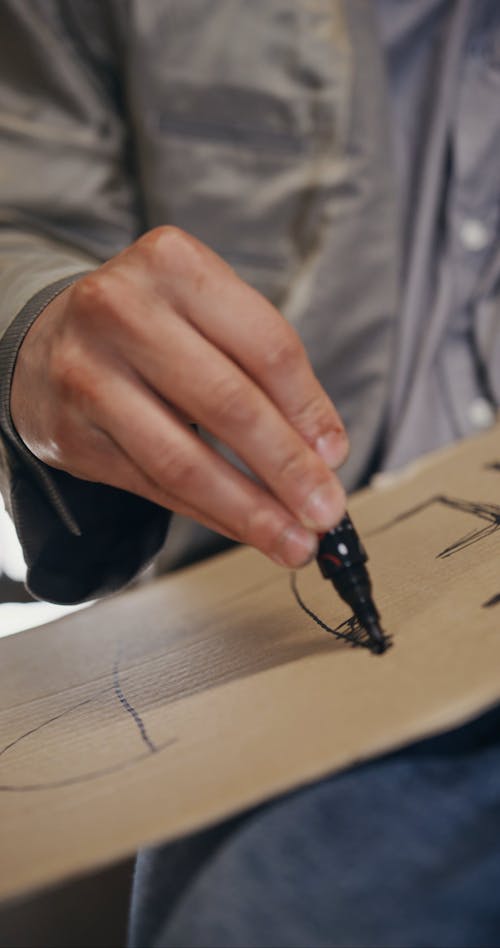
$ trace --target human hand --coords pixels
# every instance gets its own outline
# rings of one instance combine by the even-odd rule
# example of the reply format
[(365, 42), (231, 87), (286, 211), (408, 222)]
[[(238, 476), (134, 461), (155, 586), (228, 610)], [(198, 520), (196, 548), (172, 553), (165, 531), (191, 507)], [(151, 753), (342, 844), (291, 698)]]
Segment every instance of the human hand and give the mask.
[[(11, 414), (18, 433), (33, 454), (42, 461), (82, 479), (104, 483), (138, 494), (167, 508), (186, 515), (231, 538), (256, 547), (280, 564), (295, 567), (309, 561), (316, 552), (317, 533), (333, 526), (344, 515), (345, 493), (334, 471), (345, 459), (349, 445), (339, 416), (314, 375), (300, 339), (276, 309), (206, 246), (174, 227), (160, 227), (150, 231), (116, 257), (63, 291), (40, 314), (20, 347), (11, 389)], [(252, 480), (203, 442), (191, 426), (194, 421), (233, 449), (259, 481)]]

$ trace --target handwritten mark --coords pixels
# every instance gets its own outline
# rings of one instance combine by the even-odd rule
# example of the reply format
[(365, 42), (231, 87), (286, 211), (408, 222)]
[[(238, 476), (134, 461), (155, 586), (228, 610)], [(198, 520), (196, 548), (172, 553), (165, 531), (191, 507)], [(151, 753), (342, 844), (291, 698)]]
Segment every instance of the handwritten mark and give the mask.
[(496, 605), (500, 604), (500, 593), (498, 593), (482, 604), (483, 609), (484, 608), (490, 608)]
[(92, 702), (95, 698), (88, 698), (53, 716), (42, 723), (37, 725), (21, 735), (0, 749), (0, 757), (16, 746), (20, 742), (50, 724), (82, 706)]
[(470, 532), (437, 554), (437, 558), (446, 558), (488, 537), (500, 529), (500, 506), (496, 504), (470, 501), (458, 498), (452, 498), (445, 495), (436, 495), (398, 515), (394, 518), (372, 531), (368, 536), (374, 536), (414, 516), (435, 504), (440, 504), (461, 512), (473, 515), (488, 522), (487, 526)]
[[(149, 751), (106, 768), (102, 768), (91, 771), (72, 777), (63, 778), (51, 781), (41, 782), (29, 784), (0, 784), (0, 793), (11, 792), (29, 792), (60, 789), (69, 786), (87, 782), (107, 776), (112, 775), (125, 770), (150, 757)], [(175, 742), (175, 738), (158, 747), (158, 751)], [(22, 735), (18, 740), (23, 740), (26, 735)]]
[[(290, 581), (291, 589), (296, 600), (301, 609), (320, 627), (340, 640), (348, 641), (354, 647), (363, 647), (375, 654), (376, 647), (356, 617), (352, 616), (343, 622), (337, 627), (331, 627), (326, 623), (312, 610), (306, 605), (298, 590), (296, 572), (290, 573)], [(389, 648), (393, 643), (388, 639), (386, 648)]]
[[(98, 769), (73, 776), (64, 777), (54, 780), (24, 784), (0, 784), (0, 792), (26, 792), (50, 790), (57, 789), (89, 781), (111, 775), (125, 770), (161, 751), (177, 742), (177, 738), (173, 737), (159, 745), (155, 744), (148, 735), (145, 725), (140, 715), (126, 697), (121, 686), (119, 667), (121, 651), (119, 648), (113, 667), (113, 690), (120, 703), (121, 707), (131, 716), (147, 749), (145, 752), (105, 768)], [(85, 705), (90, 704), (103, 696), (110, 689), (101, 689), (93, 697), (87, 698), (52, 716), (46, 720), (31, 728), (0, 749), (0, 758), (30, 736)]]
[(119, 657), (117, 657), (114, 664), (113, 669), (114, 690), (117, 697), (125, 711), (131, 716), (137, 727), (142, 740), (151, 753), (158, 753), (158, 748), (150, 738), (148, 734), (144, 723), (140, 715), (128, 700), (123, 691), (120, 680), (119, 671)]

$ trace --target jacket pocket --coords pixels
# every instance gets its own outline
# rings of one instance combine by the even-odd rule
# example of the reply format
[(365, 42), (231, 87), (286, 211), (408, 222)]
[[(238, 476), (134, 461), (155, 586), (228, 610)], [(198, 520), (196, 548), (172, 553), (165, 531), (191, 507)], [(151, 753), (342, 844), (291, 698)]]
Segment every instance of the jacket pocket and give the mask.
[(349, 127), (351, 84), (351, 46), (341, 0), (196, 0), (161, 3), (138, 0), (134, 9), (136, 42), (148, 49), (147, 59), (135, 70), (141, 77), (133, 94), (134, 122), (142, 143), (143, 177), (150, 226), (168, 222), (184, 228), (212, 246), (248, 280), (276, 301), (297, 255), (301, 255), (314, 230), (314, 220), (326, 182), (341, 173)]

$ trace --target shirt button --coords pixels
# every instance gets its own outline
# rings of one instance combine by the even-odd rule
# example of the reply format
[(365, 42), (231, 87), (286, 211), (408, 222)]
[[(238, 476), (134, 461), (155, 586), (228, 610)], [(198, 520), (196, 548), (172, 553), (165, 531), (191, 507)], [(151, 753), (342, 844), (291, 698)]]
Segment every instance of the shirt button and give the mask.
[(495, 411), (491, 403), (486, 398), (478, 397), (470, 404), (468, 411), (470, 421), (474, 428), (480, 430), (491, 427), (495, 421)]
[(484, 249), (489, 243), (489, 232), (485, 225), (479, 220), (471, 218), (463, 221), (459, 228), (459, 234), (461, 242), (466, 249), (472, 251), (479, 251)]

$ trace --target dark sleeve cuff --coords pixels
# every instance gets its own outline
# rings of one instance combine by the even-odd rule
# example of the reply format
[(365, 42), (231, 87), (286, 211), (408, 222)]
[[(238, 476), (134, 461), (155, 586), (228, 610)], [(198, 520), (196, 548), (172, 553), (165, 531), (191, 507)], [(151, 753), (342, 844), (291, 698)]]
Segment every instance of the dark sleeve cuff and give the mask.
[(10, 414), (10, 393), (12, 377), (19, 348), (33, 322), (48, 303), (64, 289), (84, 274), (80, 273), (52, 284), (30, 300), (9, 327), (0, 344), (0, 429), (8, 471), (3, 472), (6, 485), (6, 504), (15, 524), (27, 565), (27, 587), (34, 596), (54, 602), (69, 604), (95, 598), (118, 590), (148, 564), (164, 543), (170, 515), (165, 509), (133, 494), (104, 485), (80, 480), (40, 462), (27, 448), (18, 436)]

